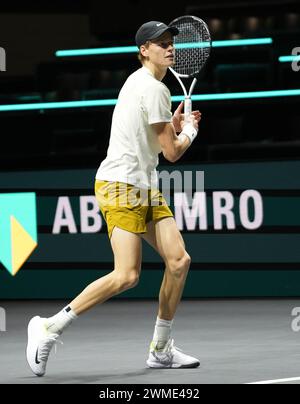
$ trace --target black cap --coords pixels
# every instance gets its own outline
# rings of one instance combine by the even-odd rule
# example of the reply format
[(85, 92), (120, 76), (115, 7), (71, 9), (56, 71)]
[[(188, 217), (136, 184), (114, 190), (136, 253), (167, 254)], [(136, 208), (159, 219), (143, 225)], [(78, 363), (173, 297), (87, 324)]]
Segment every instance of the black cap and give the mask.
[(159, 37), (168, 31), (173, 35), (175, 36), (179, 34), (179, 30), (178, 29), (174, 27), (170, 27), (163, 23), (158, 21), (151, 21), (142, 25), (138, 30), (136, 34), (135, 39), (137, 46), (139, 47), (144, 44), (148, 41)]

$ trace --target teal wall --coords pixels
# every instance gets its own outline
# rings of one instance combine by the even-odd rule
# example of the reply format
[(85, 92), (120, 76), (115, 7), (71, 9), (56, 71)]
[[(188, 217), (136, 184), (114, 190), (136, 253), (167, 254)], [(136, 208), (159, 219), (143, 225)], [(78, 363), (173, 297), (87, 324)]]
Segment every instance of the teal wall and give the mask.
[[(205, 171), (205, 191), (207, 195), (207, 211), (208, 229), (188, 231), (185, 225), (182, 232), (188, 251), (192, 258), (192, 264), (184, 293), (184, 297), (243, 297), (300, 296), (300, 161), (285, 162), (276, 162), (240, 163), (188, 166), (173, 166), (177, 170)], [(85, 195), (93, 195), (95, 170), (80, 170), (0, 173), (0, 193), (35, 192), (37, 196), (38, 246), (15, 277), (11, 276), (0, 263), (0, 299), (59, 298), (72, 298), (90, 282), (113, 270), (112, 253), (104, 225), (100, 232), (92, 234), (82, 234), (80, 230), (79, 197)], [(157, 297), (163, 273), (163, 263), (158, 255), (144, 243), (143, 250), (143, 264), (140, 282), (136, 288), (124, 293), (119, 297), (146, 298)], [(264, 218), (262, 226), (255, 230), (247, 230), (242, 226), (239, 215), (239, 201), (241, 193), (250, 189), (258, 191), (262, 197)], [(228, 230), (225, 225), (221, 231), (214, 228), (212, 195), (217, 191), (229, 191), (234, 197), (235, 204), (233, 209), (236, 225), (235, 230)], [(78, 232), (72, 235), (65, 230), (62, 234), (52, 234), (54, 220), (58, 199), (61, 195), (69, 197)], [(172, 166), (158, 168), (171, 171)], [(170, 207), (174, 210), (172, 197)]]

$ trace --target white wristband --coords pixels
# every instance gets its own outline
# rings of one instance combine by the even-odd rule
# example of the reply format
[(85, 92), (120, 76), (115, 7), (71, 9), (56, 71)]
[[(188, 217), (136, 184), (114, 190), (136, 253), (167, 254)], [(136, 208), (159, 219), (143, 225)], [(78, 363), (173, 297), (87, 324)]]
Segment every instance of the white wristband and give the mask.
[(185, 124), (181, 133), (179, 136), (182, 135), (186, 135), (189, 139), (191, 144), (196, 137), (198, 132), (198, 131), (192, 124), (188, 123), (186, 124)]
[(181, 133), (178, 135), (178, 139), (181, 143), (181, 144), (185, 142), (186, 139), (188, 139), (189, 143), (189, 147), (191, 144), (189, 137), (186, 135), (187, 134)]

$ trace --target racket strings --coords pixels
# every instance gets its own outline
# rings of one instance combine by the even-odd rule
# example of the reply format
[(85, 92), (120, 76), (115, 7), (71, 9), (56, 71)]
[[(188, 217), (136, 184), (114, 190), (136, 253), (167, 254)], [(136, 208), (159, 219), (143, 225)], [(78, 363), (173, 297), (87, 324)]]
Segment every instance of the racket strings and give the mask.
[(211, 38), (206, 24), (201, 20), (195, 20), (187, 17), (178, 20), (173, 24), (179, 29), (179, 34), (174, 38), (175, 42), (175, 64), (173, 68), (179, 74), (191, 76), (197, 74), (205, 64), (210, 54), (211, 44)]

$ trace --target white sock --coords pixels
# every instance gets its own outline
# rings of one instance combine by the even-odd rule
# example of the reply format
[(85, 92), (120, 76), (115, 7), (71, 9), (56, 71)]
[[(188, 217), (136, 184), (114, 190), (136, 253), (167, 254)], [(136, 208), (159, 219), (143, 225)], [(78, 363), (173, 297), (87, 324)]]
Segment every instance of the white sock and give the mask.
[(171, 334), (171, 329), (173, 321), (173, 320), (170, 321), (161, 319), (157, 316), (153, 338), (153, 343), (155, 344), (155, 348), (158, 350), (162, 350), (165, 346), (169, 339)]
[(48, 331), (54, 333), (61, 334), (65, 328), (67, 328), (72, 322), (74, 320), (78, 317), (75, 313), (71, 308), (70, 306), (66, 306), (65, 308), (55, 315), (49, 318), (47, 318), (47, 321), (46, 326)]

